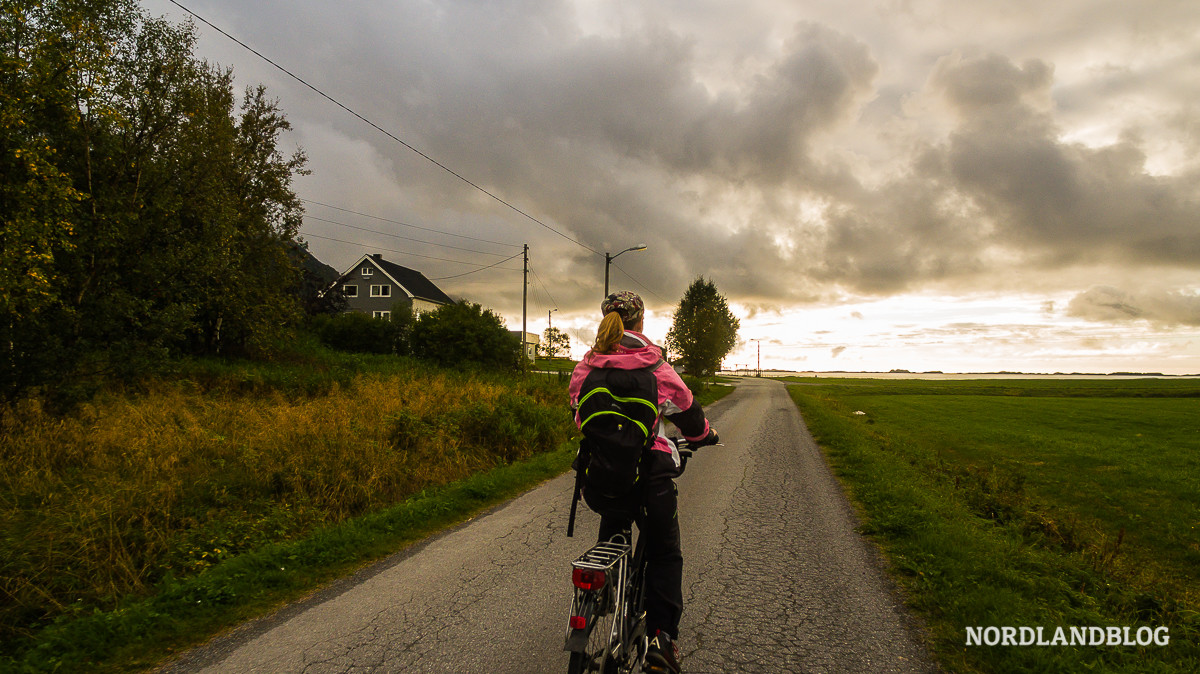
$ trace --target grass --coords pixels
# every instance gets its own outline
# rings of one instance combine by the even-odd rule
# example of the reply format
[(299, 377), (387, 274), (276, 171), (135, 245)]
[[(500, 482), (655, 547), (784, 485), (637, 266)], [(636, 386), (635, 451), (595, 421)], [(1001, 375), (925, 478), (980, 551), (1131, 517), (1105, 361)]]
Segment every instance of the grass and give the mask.
[(348, 356), (321, 352), (286, 363), (233, 363), (213, 360), (181, 362), (171, 377), (144, 381), (134, 390), (105, 392), (65, 417), (45, 412), (35, 399), (3, 411), (0, 432), (0, 668), (36, 671), (81, 668), (122, 669), (147, 664), (166, 652), (306, 589), (414, 537), (563, 470), (571, 459), (560, 447), (574, 433), (564, 406), (563, 386), (556, 379), (442, 371), (395, 357)]
[[(808, 424), (863, 514), (865, 532), (881, 544), (912, 603), (929, 625), (937, 658), (950, 671), (1119, 671), (1188, 672), (1200, 670), (1200, 432), (1200, 383), (1189, 380), (1126, 380), (934, 381), (830, 380), (800, 380), (790, 389)], [(967, 626), (1055, 627), (1090, 626), (1169, 627), (1171, 645), (1143, 647), (1073, 647), (965, 646)]]
[(562, 357), (556, 358), (552, 358), (538, 357), (532, 366), (533, 370), (548, 372), (563, 372), (570, 373), (576, 365), (577, 361)]
[(129, 598), (110, 611), (98, 611), (56, 622), (40, 634), (36, 647), (9, 665), (24, 671), (130, 671), (154, 667), (177, 651), (200, 643), (221, 629), (256, 616), (400, 548), (518, 494), (566, 469), (574, 456), (574, 446), (569, 443), (559, 450), (481, 473), (442, 488), (430, 490), (381, 511), (316, 530), (302, 539), (266, 545), (246, 554), (232, 557), (191, 578), (163, 583), (152, 596)]

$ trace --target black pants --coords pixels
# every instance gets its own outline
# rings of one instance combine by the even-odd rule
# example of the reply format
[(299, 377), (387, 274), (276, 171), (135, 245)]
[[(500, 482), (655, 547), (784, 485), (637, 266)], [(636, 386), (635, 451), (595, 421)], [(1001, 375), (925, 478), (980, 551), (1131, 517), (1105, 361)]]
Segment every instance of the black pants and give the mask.
[(683, 604), (682, 591), (682, 559), (680, 532), (677, 514), (677, 490), (673, 479), (678, 472), (670, 455), (659, 451), (651, 451), (640, 489), (640, 508), (635, 512), (595, 508), (601, 515), (598, 540), (603, 541), (630, 527), (631, 519), (637, 522), (640, 534), (645, 539), (646, 571), (646, 608), (648, 634), (653, 635), (658, 629), (666, 632), (674, 641), (677, 637)]

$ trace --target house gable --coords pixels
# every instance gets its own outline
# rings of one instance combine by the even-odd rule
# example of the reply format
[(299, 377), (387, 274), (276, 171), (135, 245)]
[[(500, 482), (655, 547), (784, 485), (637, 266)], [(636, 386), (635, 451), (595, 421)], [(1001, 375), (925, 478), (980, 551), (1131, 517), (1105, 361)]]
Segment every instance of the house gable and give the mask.
[(393, 304), (399, 300), (405, 300), (417, 311), (431, 310), (441, 305), (455, 302), (421, 273), (384, 260), (380, 254), (365, 254), (340, 276), (334, 285), (340, 285), (345, 292), (347, 300), (347, 310), (378, 315), (391, 309)]

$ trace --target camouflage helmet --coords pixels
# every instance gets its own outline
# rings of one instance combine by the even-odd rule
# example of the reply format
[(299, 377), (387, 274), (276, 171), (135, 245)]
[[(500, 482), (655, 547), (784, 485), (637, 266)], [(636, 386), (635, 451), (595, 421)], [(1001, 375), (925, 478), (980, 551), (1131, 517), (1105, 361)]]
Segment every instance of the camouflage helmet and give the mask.
[(643, 317), (644, 311), (643, 301), (637, 294), (630, 291), (620, 291), (607, 296), (601, 305), (602, 315), (606, 315), (611, 312), (617, 312), (625, 325), (633, 324)]

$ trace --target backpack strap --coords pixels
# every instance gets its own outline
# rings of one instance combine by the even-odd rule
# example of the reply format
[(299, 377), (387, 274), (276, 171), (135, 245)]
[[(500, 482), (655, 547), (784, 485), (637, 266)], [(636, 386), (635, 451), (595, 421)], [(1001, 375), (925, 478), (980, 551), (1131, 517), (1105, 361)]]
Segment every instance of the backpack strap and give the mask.
[(574, 488), (574, 492), (570, 509), (569, 519), (566, 534), (568, 538), (573, 537), (574, 528), (578, 503), (581, 497), (583, 475), (583, 471), (576, 471), (575, 483)]

